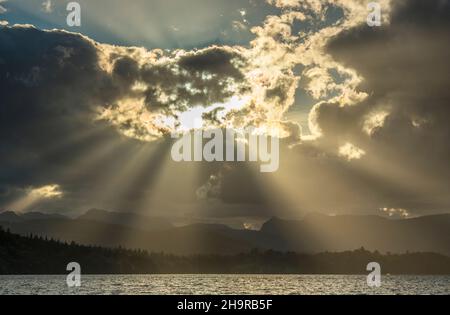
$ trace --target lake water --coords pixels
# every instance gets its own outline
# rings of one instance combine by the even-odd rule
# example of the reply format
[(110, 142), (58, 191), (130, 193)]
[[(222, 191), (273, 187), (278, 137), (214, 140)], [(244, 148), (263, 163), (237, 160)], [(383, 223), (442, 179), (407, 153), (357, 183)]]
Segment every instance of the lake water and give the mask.
[(450, 276), (383, 276), (381, 288), (371, 288), (366, 285), (366, 276), (322, 275), (107, 275), (89, 276), (82, 276), (82, 285), (78, 288), (67, 288), (65, 276), (0, 276), (0, 295), (13, 294), (162, 294), (179, 295), (220, 294), (241, 295), (256, 294), (254, 295), (283, 294), (305, 295), (312, 294), (400, 294), (404, 295), (415, 294), (450, 294)]

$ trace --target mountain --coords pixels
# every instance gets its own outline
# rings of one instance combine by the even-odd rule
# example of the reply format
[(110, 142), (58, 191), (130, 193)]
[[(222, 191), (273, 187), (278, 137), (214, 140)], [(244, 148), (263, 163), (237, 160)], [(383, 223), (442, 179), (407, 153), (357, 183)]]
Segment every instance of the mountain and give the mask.
[(38, 212), (31, 212), (18, 214), (14, 212), (10, 211), (2, 211), (4, 212), (0, 212), (0, 222), (19, 222), (35, 220), (61, 219), (69, 219), (66, 217), (61, 215), (55, 214), (46, 214)]
[(79, 220), (86, 220), (118, 225), (145, 230), (162, 230), (169, 229), (173, 227), (169, 221), (162, 218), (150, 217), (133, 213), (125, 212), (113, 212), (97, 209), (91, 209), (84, 214), (78, 217)]
[(290, 221), (273, 218), (263, 225), (260, 232), (271, 237), (276, 242), (285, 250), (301, 250), (305, 252), (339, 251), (358, 248), (362, 246), (369, 250), (377, 250), (382, 252), (429, 251), (450, 255), (450, 214), (428, 216), (399, 220), (388, 219), (376, 216), (356, 216), (352, 215), (332, 216), (314, 214), (305, 217), (302, 221)]
[[(169, 229), (173, 227), (169, 221), (162, 218), (150, 217), (133, 213), (123, 212), (114, 212), (97, 209), (91, 209), (76, 219), (82, 220), (99, 222), (146, 230), (160, 230)], [(0, 213), (0, 222), (9, 223), (13, 223), (40, 220), (38, 221), (53, 220), (72, 220), (67, 217), (57, 214), (47, 214), (39, 212), (16, 213), (12, 211), (4, 211)]]
[(272, 218), (263, 225), (260, 231), (236, 230), (224, 225), (195, 224), (182, 227), (174, 227), (164, 220), (127, 213), (113, 213), (101, 210), (92, 210), (75, 219), (59, 218), (44, 218), (37, 220), (26, 220), (12, 213), (1, 213), (0, 224), (14, 232), (23, 235), (31, 234), (66, 241), (73, 241), (85, 245), (95, 245), (107, 247), (120, 247), (182, 255), (199, 254), (234, 254), (251, 251), (253, 249), (287, 251), (307, 253), (330, 252), (339, 252), (363, 247), (368, 250), (385, 253), (424, 252), (435, 252), (450, 256), (450, 214), (429, 216), (400, 220), (389, 219), (376, 216), (359, 216), (353, 215), (331, 216), (316, 214), (307, 216), (302, 220), (297, 221)]
[(14, 212), (10, 211), (2, 211), (4, 212), (0, 212), (0, 222), (19, 222), (24, 220), (18, 215)]
[(219, 226), (198, 225), (162, 230), (155, 230), (151, 231), (127, 227), (122, 225), (79, 219), (67, 220), (52, 219), (48, 220), (40, 220), (0, 223), (4, 228), (21, 235), (34, 235), (69, 242), (73, 241), (83, 245), (95, 245), (107, 247), (119, 247), (134, 249), (143, 249), (152, 252), (162, 252), (182, 255), (195, 254), (208, 254), (212, 253), (223, 254), (233, 254), (250, 251), (254, 246), (244, 240), (235, 238), (225, 231), (231, 231), (229, 227)]

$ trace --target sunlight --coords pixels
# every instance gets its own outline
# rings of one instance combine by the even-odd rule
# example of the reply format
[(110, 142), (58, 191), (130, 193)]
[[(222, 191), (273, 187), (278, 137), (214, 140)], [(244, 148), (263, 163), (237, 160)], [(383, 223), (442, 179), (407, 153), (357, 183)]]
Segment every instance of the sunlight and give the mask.
[(342, 145), (339, 149), (339, 154), (340, 156), (345, 158), (349, 161), (354, 160), (358, 160), (362, 158), (366, 153), (365, 151), (357, 147), (351, 143), (347, 142), (346, 144)]
[[(197, 106), (190, 109), (180, 114), (178, 120), (179, 126), (177, 129), (174, 125), (172, 128), (179, 132), (185, 132), (194, 129), (207, 128), (212, 126), (205, 126), (206, 121), (203, 119), (203, 115), (211, 112), (215, 110), (218, 110), (215, 118), (221, 123), (225, 123), (224, 119), (226, 118), (226, 115), (233, 111), (239, 110), (243, 108), (247, 105), (250, 98), (249, 96), (243, 96), (234, 95), (227, 101), (223, 103), (218, 103), (205, 107), (201, 106)], [(173, 119), (172, 121), (168, 120), (173, 124)]]
[(51, 184), (53, 185), (48, 185), (40, 187), (34, 188), (28, 188), (24, 190), (24, 196), (13, 202), (8, 205), (7, 208), (19, 213), (21, 213), (27, 210), (38, 203), (43, 200), (50, 199), (55, 199), (63, 197), (63, 193), (60, 189), (60, 186), (56, 184)]

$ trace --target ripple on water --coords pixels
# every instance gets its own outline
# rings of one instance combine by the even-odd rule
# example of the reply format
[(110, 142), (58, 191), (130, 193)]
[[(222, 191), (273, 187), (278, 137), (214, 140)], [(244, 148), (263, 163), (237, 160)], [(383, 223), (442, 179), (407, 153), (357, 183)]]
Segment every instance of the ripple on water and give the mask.
[(240, 295), (253, 294), (263, 295), (270, 294), (276, 295), (287, 294), (293, 295), (308, 294), (435, 294), (450, 295), (450, 276), (387, 276), (382, 278), (382, 286), (378, 288), (369, 288), (366, 283), (366, 276), (332, 275), (110, 275), (94, 276), (87, 275), (82, 277), (82, 286), (78, 288), (67, 288), (64, 276), (0, 276), (0, 295), (21, 294), (185, 294), (189, 295), (204, 294), (236, 294)]

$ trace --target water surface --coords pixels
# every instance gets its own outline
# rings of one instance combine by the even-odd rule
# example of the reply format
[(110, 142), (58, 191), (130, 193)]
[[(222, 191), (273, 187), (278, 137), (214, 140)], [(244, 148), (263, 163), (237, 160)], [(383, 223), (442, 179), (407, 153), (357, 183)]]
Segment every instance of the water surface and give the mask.
[(189, 295), (212, 294), (246, 295), (250, 294), (261, 295), (279, 295), (288, 294), (297, 295), (320, 294), (393, 294), (409, 295), (414, 294), (450, 294), (450, 276), (382, 276), (382, 285), (379, 289), (367, 287), (366, 276), (330, 275), (87, 275), (82, 277), (82, 285), (78, 288), (68, 288), (66, 284), (66, 276), (0, 276), (0, 294), (103, 294), (152, 294)]

